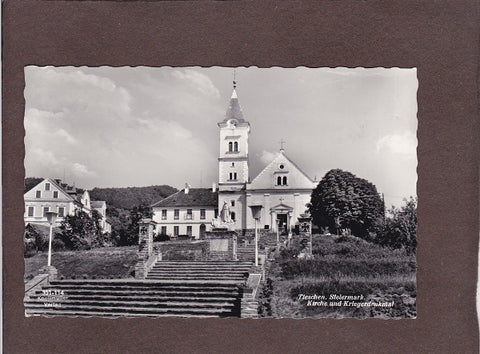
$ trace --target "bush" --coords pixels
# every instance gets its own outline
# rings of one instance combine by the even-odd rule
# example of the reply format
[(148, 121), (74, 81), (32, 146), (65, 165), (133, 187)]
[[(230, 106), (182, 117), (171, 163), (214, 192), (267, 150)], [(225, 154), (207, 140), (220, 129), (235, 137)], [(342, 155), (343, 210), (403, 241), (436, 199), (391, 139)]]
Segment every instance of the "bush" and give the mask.
[(163, 242), (171, 240), (169, 239), (171, 238), (167, 235), (163, 234), (156, 234), (154, 238), (154, 242)]

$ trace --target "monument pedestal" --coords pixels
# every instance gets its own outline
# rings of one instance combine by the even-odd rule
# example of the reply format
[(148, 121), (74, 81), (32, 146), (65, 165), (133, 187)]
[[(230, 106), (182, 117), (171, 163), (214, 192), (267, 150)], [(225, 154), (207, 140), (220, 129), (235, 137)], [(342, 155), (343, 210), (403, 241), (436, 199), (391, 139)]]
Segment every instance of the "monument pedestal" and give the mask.
[(209, 244), (207, 256), (209, 260), (238, 260), (237, 255), (237, 237), (238, 235), (236, 231), (230, 230), (227, 228), (215, 228), (211, 231), (207, 231), (205, 234), (205, 240), (207, 240)]

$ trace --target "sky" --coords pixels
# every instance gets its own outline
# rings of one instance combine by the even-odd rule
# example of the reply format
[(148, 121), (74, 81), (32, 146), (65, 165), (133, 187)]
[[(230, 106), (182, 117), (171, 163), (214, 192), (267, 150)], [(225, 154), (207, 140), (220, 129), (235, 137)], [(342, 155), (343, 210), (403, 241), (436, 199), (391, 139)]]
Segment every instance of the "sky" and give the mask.
[[(25, 70), (25, 120), (26, 176), (58, 178), (82, 188), (142, 186), (166, 184), (181, 189), (187, 182), (193, 187), (209, 187), (218, 180), (218, 122), (223, 121), (232, 92), (233, 68), (213, 67), (45, 67), (27, 66)], [(274, 68), (241, 67), (235, 69), (238, 98), (246, 120), (250, 122), (249, 155), (251, 180), (271, 161), (280, 148), (280, 140), (284, 141), (285, 152), (310, 178), (319, 180), (331, 169), (338, 168), (350, 172), (375, 184), (379, 193), (384, 193), (387, 206), (400, 206), (404, 197), (416, 196), (417, 138), (417, 82), (416, 69), (384, 68)]]

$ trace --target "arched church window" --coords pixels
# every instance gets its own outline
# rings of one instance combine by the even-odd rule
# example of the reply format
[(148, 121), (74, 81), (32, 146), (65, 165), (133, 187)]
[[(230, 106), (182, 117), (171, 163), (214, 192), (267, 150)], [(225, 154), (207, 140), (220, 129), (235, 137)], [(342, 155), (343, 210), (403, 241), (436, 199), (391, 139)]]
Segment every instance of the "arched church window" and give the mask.
[(228, 151), (231, 152), (233, 151), (233, 146), (232, 142), (229, 142), (228, 145)]
[(277, 179), (277, 185), (281, 185), (282, 182), (281, 177), (282, 176), (278, 176)]
[(283, 179), (283, 185), (287, 185), (287, 176), (284, 176)]
[(238, 142), (234, 142), (234, 151), (237, 152), (238, 152)]

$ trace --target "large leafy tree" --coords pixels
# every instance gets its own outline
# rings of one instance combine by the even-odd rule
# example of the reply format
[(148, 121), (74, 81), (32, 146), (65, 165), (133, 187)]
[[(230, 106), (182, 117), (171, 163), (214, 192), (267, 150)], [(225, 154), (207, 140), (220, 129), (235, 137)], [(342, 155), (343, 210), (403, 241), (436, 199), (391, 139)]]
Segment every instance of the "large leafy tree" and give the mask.
[(100, 216), (97, 211), (94, 210), (91, 217), (86, 212), (80, 211), (73, 215), (67, 215), (62, 222), (60, 226), (60, 232), (56, 234), (56, 237), (63, 242), (65, 248), (74, 250), (81, 249), (88, 249), (95, 247), (102, 246), (104, 241), (99, 222)]
[(329, 227), (331, 230), (350, 229), (354, 235), (364, 238), (369, 238), (370, 233), (376, 233), (383, 221), (384, 213), (384, 204), (374, 185), (365, 179), (359, 178), (353, 174), (339, 169), (333, 169), (328, 172), (313, 191), (311, 197), (311, 201), (308, 206), (313, 219), (313, 223), (320, 227)]
[(384, 229), (378, 240), (379, 243), (394, 248), (404, 248), (409, 253), (415, 253), (417, 242), (417, 199), (412, 197), (408, 200), (404, 200), (406, 204), (399, 208), (393, 207), (388, 212), (389, 216), (386, 221)]

